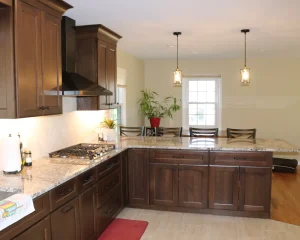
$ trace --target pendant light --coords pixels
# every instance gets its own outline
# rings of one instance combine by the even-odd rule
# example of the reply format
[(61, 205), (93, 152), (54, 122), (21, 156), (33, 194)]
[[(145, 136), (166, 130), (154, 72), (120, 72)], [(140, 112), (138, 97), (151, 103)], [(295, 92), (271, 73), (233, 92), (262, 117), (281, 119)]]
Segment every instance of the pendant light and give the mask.
[(241, 32), (244, 33), (245, 37), (245, 64), (243, 69), (241, 69), (241, 83), (244, 84), (249, 84), (250, 82), (250, 70), (246, 65), (247, 57), (246, 53), (247, 54), (246, 50), (247, 50), (246, 38), (246, 34), (250, 32), (250, 29), (242, 29)]
[(178, 36), (182, 34), (181, 32), (174, 32), (173, 35), (177, 36), (177, 67), (175, 71), (174, 72), (174, 78), (173, 82), (174, 86), (182, 86), (182, 71), (179, 69), (178, 64)]

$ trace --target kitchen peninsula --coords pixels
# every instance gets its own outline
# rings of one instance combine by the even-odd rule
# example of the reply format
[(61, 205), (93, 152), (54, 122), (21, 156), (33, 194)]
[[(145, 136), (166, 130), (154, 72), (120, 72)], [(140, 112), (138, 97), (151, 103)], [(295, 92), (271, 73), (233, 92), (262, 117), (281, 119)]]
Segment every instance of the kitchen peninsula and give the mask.
[(116, 216), (125, 206), (163, 210), (238, 216), (270, 218), (272, 152), (299, 152), (299, 149), (283, 140), (276, 140), (258, 139), (254, 140), (242, 139), (228, 139), (149, 137), (125, 137), (117, 141), (116, 148), (108, 155), (92, 161), (88, 160), (45, 158), (34, 161), (32, 168), (25, 168), (20, 175), (12, 176), (0, 175), (0, 191), (7, 192), (13, 192), (20, 191), (33, 196), (36, 211), (1, 232), (0, 239), (30, 239), (34, 235), (39, 234), (43, 236), (47, 233), (54, 239), (96, 239)]

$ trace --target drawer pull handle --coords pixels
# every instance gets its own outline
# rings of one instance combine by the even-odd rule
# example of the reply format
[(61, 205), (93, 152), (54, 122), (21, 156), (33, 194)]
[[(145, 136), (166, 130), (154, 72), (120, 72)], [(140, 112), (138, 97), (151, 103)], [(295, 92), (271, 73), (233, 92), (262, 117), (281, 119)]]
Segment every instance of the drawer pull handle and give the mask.
[(183, 156), (171, 156), (174, 158), (180, 158), (181, 159), (185, 157)]
[(104, 188), (107, 190), (108, 190), (114, 187), (117, 183), (116, 179), (115, 181), (112, 182)]
[(83, 180), (83, 183), (86, 184), (92, 181), (93, 179), (93, 175), (92, 175), (88, 178)]
[(234, 160), (247, 160), (247, 158), (245, 157), (234, 157)]
[(118, 161), (114, 162), (108, 165), (107, 166), (106, 170), (108, 170), (112, 168), (113, 167), (118, 164)]
[(62, 197), (65, 196), (69, 194), (73, 191), (73, 188), (70, 188), (66, 190), (65, 191), (60, 193), (61, 198)]
[(69, 206), (68, 206), (62, 209), (61, 211), (62, 213), (66, 213), (73, 209), (73, 206), (71, 205)]

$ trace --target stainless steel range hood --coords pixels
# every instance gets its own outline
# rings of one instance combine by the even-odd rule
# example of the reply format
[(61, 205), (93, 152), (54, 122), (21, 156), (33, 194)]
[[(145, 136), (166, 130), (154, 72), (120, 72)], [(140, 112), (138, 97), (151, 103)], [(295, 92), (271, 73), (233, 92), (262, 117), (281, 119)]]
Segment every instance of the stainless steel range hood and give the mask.
[(63, 96), (85, 97), (88, 96), (99, 96), (104, 95), (106, 96), (113, 95), (113, 93), (105, 88), (102, 87), (96, 83), (75, 72), (76, 70), (75, 66), (76, 58), (76, 33), (75, 31), (76, 21), (68, 17), (64, 16), (62, 20), (62, 86), (60, 86), (60, 90)]

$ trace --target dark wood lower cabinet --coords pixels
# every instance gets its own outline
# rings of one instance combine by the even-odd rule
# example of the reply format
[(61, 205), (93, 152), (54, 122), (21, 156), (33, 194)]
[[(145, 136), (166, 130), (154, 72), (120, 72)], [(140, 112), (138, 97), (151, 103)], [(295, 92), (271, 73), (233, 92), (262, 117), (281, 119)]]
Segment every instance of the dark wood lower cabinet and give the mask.
[(209, 175), (209, 208), (215, 209), (232, 210), (238, 210), (238, 202), (239, 180), (239, 167), (233, 166), (210, 166)]
[(139, 204), (143, 205), (149, 204), (149, 149), (129, 149), (128, 154), (128, 173), (129, 195), (129, 204)]
[(179, 165), (179, 192), (178, 205), (182, 207), (201, 208), (208, 208), (208, 166), (203, 166), (183, 165)]
[(51, 214), (51, 226), (52, 240), (80, 240), (80, 226), (79, 203), (79, 198), (77, 197), (75, 198), (52, 213)]
[(100, 236), (104, 231), (107, 227), (114, 219), (120, 211), (122, 209), (121, 190), (119, 187), (108, 201), (98, 210), (97, 211), (97, 225), (99, 228), (98, 236), (99, 235)]
[(271, 168), (249, 167), (240, 167), (240, 181), (239, 204), (239, 210), (243, 211), (256, 212), (270, 212), (271, 187)]
[(30, 228), (18, 236), (13, 239), (16, 240), (51, 240), (51, 229), (50, 216), (47, 217), (34, 225)]
[(173, 206), (178, 206), (178, 165), (174, 164), (150, 164), (150, 205)]
[(79, 197), (79, 201), (80, 223), (80, 230), (81, 240), (92, 240), (97, 239), (98, 235), (98, 232), (96, 222), (96, 186), (94, 185), (82, 193)]

